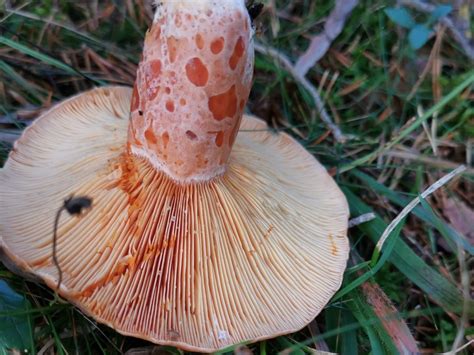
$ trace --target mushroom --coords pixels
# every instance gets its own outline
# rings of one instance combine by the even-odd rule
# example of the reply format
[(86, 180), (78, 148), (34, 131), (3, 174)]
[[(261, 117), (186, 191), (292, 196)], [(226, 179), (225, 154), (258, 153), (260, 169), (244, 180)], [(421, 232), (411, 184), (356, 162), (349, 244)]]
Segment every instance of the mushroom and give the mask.
[[(36, 276), (87, 314), (124, 334), (192, 351), (211, 352), (240, 342), (261, 340), (300, 330), (319, 313), (340, 286), (348, 255), (347, 225), (348, 209), (345, 197), (323, 166), (288, 134), (272, 132), (261, 119), (242, 114), (251, 86), (253, 63), (252, 26), (243, 0), (191, 1), (160, 1), (151, 29), (146, 34), (143, 56), (133, 90), (123, 87), (98, 88), (71, 98), (57, 105), (33, 123), (16, 143), (0, 175), (0, 253), (5, 264), (16, 270)], [(57, 288), (59, 274), (52, 257), (52, 224), (63, 199), (71, 195), (84, 195), (93, 199), (92, 208), (83, 216), (63, 216), (57, 232), (57, 258), (62, 271), (62, 284)]]

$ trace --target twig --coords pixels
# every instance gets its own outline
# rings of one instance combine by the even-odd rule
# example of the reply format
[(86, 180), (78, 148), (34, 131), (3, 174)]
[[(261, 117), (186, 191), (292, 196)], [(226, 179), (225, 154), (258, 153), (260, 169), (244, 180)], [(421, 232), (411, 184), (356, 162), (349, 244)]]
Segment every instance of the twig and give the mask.
[(348, 227), (349, 228), (368, 222), (376, 218), (375, 214), (372, 212), (371, 212), (359, 216), (349, 220)]
[(425, 190), (422, 194), (411, 201), (399, 214), (386, 228), (383, 233), (376, 245), (376, 249), (380, 252), (386, 240), (391, 233), (402, 220), (416, 207), (421, 200), (420, 198), (424, 199), (430, 195), (438, 189), (448, 183), (451, 179), (465, 171), (466, 167), (462, 165), (457, 168), (437, 181)]
[(61, 213), (65, 210), (71, 215), (80, 215), (84, 209), (89, 209), (92, 205), (92, 199), (84, 196), (80, 197), (74, 197), (72, 196), (65, 200), (62, 206), (57, 211), (54, 223), (53, 237), (52, 256), (53, 262), (56, 267), (58, 271), (58, 275), (57, 290), (58, 291), (62, 282), (63, 274), (57, 256), (57, 232)]
[(59, 264), (59, 262), (57, 256), (57, 231), (60, 217), (62, 212), (65, 208), (64, 205), (57, 211), (54, 224), (53, 239), (52, 256), (53, 262), (56, 267), (58, 271), (58, 275), (57, 290), (59, 290), (59, 288), (62, 282), (62, 270)]
[[(470, 44), (468, 39), (458, 29), (453, 22), (447, 15), (439, 20), (449, 29), (455, 41), (462, 47), (464, 51), (471, 61), (474, 61), (474, 47)], [(422, 12), (431, 14), (436, 8), (434, 5), (418, 0), (400, 0), (399, 3), (405, 6), (410, 7)]]
[(296, 70), (300, 76), (305, 76), (309, 69), (315, 65), (325, 54), (329, 48), (332, 42), (342, 31), (347, 18), (358, 3), (358, 0), (337, 0), (333, 9), (325, 23), (324, 30), (321, 34), (313, 37), (309, 46), (303, 55), (299, 57), (295, 65)]
[(279, 61), (290, 74), (309, 92), (313, 99), (315, 105), (321, 118), (323, 121), (333, 133), (335, 139), (339, 142), (345, 142), (347, 138), (343, 134), (338, 126), (334, 123), (325, 109), (321, 98), (315, 87), (302, 75), (298, 73), (291, 61), (286, 55), (271, 47), (265, 46), (259, 43), (255, 43), (255, 50), (260, 53), (267, 55)]

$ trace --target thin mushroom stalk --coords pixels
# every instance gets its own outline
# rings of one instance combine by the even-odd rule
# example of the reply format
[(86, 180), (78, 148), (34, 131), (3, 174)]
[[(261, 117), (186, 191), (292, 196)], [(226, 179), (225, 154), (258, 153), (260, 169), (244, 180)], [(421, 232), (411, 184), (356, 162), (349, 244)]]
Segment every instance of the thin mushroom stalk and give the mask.
[[(295, 140), (285, 133), (272, 133), (263, 120), (242, 113), (251, 87), (253, 64), (252, 27), (243, 0), (159, 1), (153, 24), (147, 34), (134, 88), (118, 87), (97, 88), (63, 101), (35, 121), (16, 142), (0, 174), (0, 259), (11, 270), (41, 280), (88, 315), (123, 334), (191, 351), (212, 352), (243, 342), (253, 342), (297, 331), (313, 320), (340, 287), (349, 252), (347, 236), (348, 208), (344, 195), (322, 165)], [(74, 195), (88, 197), (71, 207), (94, 206), (85, 214), (60, 216), (53, 244), (51, 226), (66, 197)]]
[(250, 92), (253, 70), (254, 51), (252, 37), (252, 26), (244, 2), (239, 0), (209, 1), (202, 0), (187, 1), (180, 0), (159, 2), (152, 26), (146, 34), (142, 60), (139, 66), (131, 102), (131, 119), (128, 139), (132, 154), (146, 158), (156, 168), (163, 171), (179, 182), (207, 181), (224, 173), (234, 141), (239, 130), (242, 114)]

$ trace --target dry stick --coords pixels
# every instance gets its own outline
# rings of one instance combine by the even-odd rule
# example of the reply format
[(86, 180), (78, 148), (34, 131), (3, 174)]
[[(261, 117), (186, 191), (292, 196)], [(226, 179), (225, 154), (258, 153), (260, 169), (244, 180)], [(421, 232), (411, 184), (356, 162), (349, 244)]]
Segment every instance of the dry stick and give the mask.
[[(439, 20), (449, 29), (455, 41), (462, 47), (464, 51), (471, 61), (474, 61), (474, 48), (470, 45), (469, 41), (455, 25), (449, 17), (445, 16)], [(398, 2), (402, 5), (413, 8), (419, 11), (430, 14), (435, 10), (436, 6), (417, 0), (401, 0)]]
[(376, 249), (379, 253), (382, 248), (384, 243), (388, 237), (391, 233), (396, 227), (421, 201), (420, 197), (424, 199), (441, 187), (447, 183), (453, 178), (466, 170), (466, 166), (462, 165), (457, 168), (437, 181), (425, 190), (422, 194), (411, 201), (400, 213), (386, 228), (383, 233), (376, 245)]
[(267, 55), (279, 61), (294, 78), (297, 81), (310, 93), (320, 116), (323, 121), (333, 133), (335, 139), (339, 142), (345, 142), (347, 138), (343, 134), (338, 126), (334, 123), (325, 109), (322, 99), (314, 86), (302, 75), (297, 72), (290, 59), (285, 55), (274, 48), (265, 46), (259, 43), (255, 43), (255, 50), (260, 53)]

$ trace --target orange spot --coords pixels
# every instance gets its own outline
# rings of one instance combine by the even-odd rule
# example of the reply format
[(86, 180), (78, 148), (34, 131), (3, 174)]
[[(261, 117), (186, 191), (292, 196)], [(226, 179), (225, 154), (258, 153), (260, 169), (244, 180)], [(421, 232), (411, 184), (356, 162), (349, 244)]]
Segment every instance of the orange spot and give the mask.
[(236, 122), (235, 126), (233, 128), (229, 137), (229, 145), (230, 147), (234, 144), (236, 136), (237, 136), (239, 130), (240, 122)]
[(223, 143), (224, 139), (224, 133), (223, 131), (219, 131), (216, 136), (215, 140), (215, 144), (219, 147), (221, 147)]
[(181, 26), (182, 22), (181, 16), (180, 13), (177, 13), (175, 16), (175, 23), (178, 28)]
[(171, 93), (171, 89), (168, 87), (166, 87), (165, 90), (166, 94), (170, 94)]
[(206, 67), (199, 58), (195, 57), (195, 58), (190, 59), (186, 65), (186, 73), (189, 80), (196, 86), (200, 87), (205, 86), (208, 80), (209, 75), (208, 71)]
[(200, 33), (198, 33), (195, 38), (196, 46), (197, 46), (199, 50), (200, 49), (204, 48), (204, 47), (205, 44), (204, 39)]
[(162, 135), (163, 145), (164, 145), (164, 149), (166, 149), (169, 141), (169, 136), (168, 132), (164, 132)]
[(241, 111), (244, 107), (245, 105), (245, 100), (243, 99), (241, 99), (239, 105)]
[(168, 36), (167, 42), (169, 58), (170, 62), (173, 63), (176, 59), (177, 55), (178, 41), (174, 36), (170, 36), (169, 38)]
[(132, 99), (131, 102), (131, 106), (130, 111), (132, 112), (139, 108), (139, 100), (140, 100), (138, 91), (137, 86), (137, 82), (135, 82), (133, 89)]
[(147, 33), (146, 36), (146, 41), (155, 41), (160, 39), (161, 33), (161, 29), (160, 25), (156, 24), (154, 24)]
[(157, 140), (155, 135), (154, 134), (151, 125), (150, 128), (149, 126), (145, 132), (145, 137), (147, 141), (151, 144), (155, 145), (157, 144)]
[(148, 63), (150, 69), (149, 69), (153, 78), (160, 76), (161, 72), (162, 62), (158, 59), (155, 60), (153, 60)]
[(244, 42), (242, 37), (239, 37), (239, 38), (234, 48), (234, 50), (229, 60), (229, 66), (233, 71), (236, 67), (240, 59), (243, 55), (245, 48)]
[(237, 108), (237, 99), (235, 89), (235, 84), (229, 90), (221, 94), (216, 95), (209, 98), (208, 105), (209, 109), (212, 113), (214, 118), (219, 121), (227, 117), (232, 117), (235, 115)]
[(157, 86), (152, 88), (150, 87), (147, 91), (147, 100), (150, 101), (154, 100), (158, 94), (160, 90), (160, 88), (161, 87)]
[(224, 46), (225, 41), (223, 37), (220, 37), (212, 41), (210, 48), (213, 54), (217, 54), (221, 52)]
[(137, 146), (141, 147), (142, 145), (140, 141), (138, 140), (137, 135), (137, 131), (131, 124), (130, 127), (129, 133), (135, 146)]
[(186, 135), (189, 139), (193, 140), (197, 139), (197, 135), (192, 131), (188, 130), (187, 132), (186, 130)]
[(160, 25), (156, 24), (154, 24), (147, 32), (145, 38), (145, 45), (148, 46), (155, 46), (158, 41), (159, 44), (161, 34), (161, 30)]
[(150, 101), (154, 100), (160, 90), (160, 86), (152, 86), (151, 84), (154, 79), (158, 78), (161, 74), (162, 63), (158, 58), (157, 60), (153, 60), (147, 63), (147, 69), (145, 72), (147, 100)]
[(183, 98), (181, 98), (179, 102), (181, 103), (179, 104), (183, 106), (186, 105), (186, 100)]
[(160, 38), (161, 34), (161, 27), (157, 25), (153, 27), (155, 27), (154, 39), (155, 38), (157, 41)]
[(167, 101), (165, 107), (166, 105), (166, 109), (170, 112), (174, 112), (175, 109), (173, 101)]

